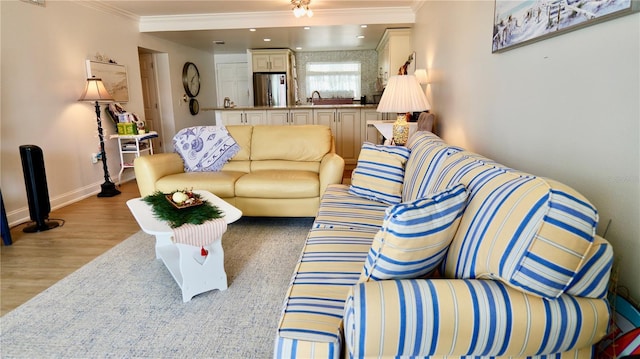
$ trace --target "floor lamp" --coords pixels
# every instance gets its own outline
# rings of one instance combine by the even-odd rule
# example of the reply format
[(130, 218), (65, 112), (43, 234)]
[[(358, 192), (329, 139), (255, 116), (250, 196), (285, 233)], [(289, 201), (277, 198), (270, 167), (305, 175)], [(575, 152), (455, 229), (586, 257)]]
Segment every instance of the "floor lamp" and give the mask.
[(104, 175), (104, 182), (101, 186), (101, 191), (98, 195), (98, 197), (112, 197), (121, 193), (116, 187), (114, 183), (110, 180), (110, 176), (108, 171), (107, 160), (104, 143), (103, 131), (101, 123), (101, 112), (99, 102), (114, 102), (113, 98), (106, 89), (101, 79), (99, 78), (93, 77), (91, 78), (87, 78), (86, 88), (78, 101), (95, 102), (95, 110), (97, 118), (97, 122), (101, 153)]

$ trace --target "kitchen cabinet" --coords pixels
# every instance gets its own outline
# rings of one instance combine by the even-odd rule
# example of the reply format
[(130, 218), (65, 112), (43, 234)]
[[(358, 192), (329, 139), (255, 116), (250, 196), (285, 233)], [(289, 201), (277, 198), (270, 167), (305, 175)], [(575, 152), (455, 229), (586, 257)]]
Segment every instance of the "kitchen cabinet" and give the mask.
[(382, 139), (379, 132), (371, 122), (382, 120), (384, 113), (379, 113), (374, 109), (361, 109), (361, 115), (363, 122), (366, 127), (364, 137), (364, 141), (376, 144), (380, 144), (382, 141)]
[(385, 87), (389, 76), (397, 75), (399, 69), (407, 60), (413, 52), (411, 44), (411, 29), (386, 29), (377, 47), (379, 72), (378, 76), (382, 78), (383, 84)]
[(226, 110), (221, 112), (221, 119), (223, 125), (259, 125), (266, 124), (266, 111), (262, 110)]
[(309, 109), (272, 109), (267, 111), (267, 124), (272, 125), (298, 125), (313, 124), (313, 111)]
[(289, 55), (290, 51), (288, 50), (268, 52), (259, 52), (253, 49), (252, 56), (252, 64), (253, 72), (288, 72)]
[(328, 108), (324, 109), (313, 109), (314, 124), (324, 125), (330, 127), (335, 140), (336, 148), (336, 153), (342, 157), (347, 165), (353, 165), (357, 164), (358, 157), (361, 149), (364, 129), (362, 123), (361, 112), (361, 108)]

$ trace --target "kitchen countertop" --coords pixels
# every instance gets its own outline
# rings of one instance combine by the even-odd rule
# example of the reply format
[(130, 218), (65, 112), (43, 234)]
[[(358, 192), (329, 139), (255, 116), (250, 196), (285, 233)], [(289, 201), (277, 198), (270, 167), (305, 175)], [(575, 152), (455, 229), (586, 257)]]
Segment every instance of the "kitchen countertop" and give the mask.
[(285, 107), (261, 106), (245, 106), (241, 107), (239, 106), (231, 108), (217, 107), (209, 107), (199, 109), (202, 111), (222, 111), (255, 110), (282, 110), (287, 109), (291, 110), (300, 109), (311, 109), (334, 108), (369, 108), (373, 109), (377, 108), (377, 104), (367, 104), (363, 105), (358, 103), (352, 104), (323, 105), (302, 104), (302, 105), (287, 106)]

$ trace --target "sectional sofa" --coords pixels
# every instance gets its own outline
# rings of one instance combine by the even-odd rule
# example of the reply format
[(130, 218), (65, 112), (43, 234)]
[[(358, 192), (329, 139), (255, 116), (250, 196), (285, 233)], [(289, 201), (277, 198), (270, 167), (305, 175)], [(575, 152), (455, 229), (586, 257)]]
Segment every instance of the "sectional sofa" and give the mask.
[[(216, 126), (199, 126), (182, 129), (174, 137), (174, 146), (178, 152), (155, 154), (134, 159), (134, 168), (140, 195), (146, 196), (157, 191), (168, 193), (178, 190), (189, 189), (207, 190), (240, 209), (245, 216), (312, 217), (316, 214), (321, 197), (328, 185), (342, 182), (345, 161), (335, 153), (334, 142), (330, 128), (321, 125), (281, 126), (261, 126), (237, 125), (224, 127)], [(228, 155), (219, 157), (218, 165), (211, 161), (211, 153)], [(207, 147), (207, 142), (211, 142), (211, 148)]]
[(350, 185), (335, 184), (327, 187), (285, 297), (274, 346), (274, 358), (310, 358), (483, 357), (586, 358), (594, 356), (594, 346), (606, 333), (610, 314), (606, 295), (613, 255), (611, 244), (595, 233), (599, 215), (593, 205), (575, 190), (559, 182), (512, 169), (477, 154), (447, 144), (431, 132), (418, 132), (410, 139), (406, 149), (364, 144)]

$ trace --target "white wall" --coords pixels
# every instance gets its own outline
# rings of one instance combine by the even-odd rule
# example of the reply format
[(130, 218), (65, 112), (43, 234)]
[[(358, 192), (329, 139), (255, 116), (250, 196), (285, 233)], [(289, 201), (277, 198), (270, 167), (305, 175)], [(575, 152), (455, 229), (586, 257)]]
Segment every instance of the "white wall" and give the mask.
[(640, 299), (640, 282), (636, 279), (640, 269), (640, 179), (640, 127), (640, 14), (634, 14), (595, 25), (499, 54), (491, 54), (493, 1), (427, 1), (418, 12), (414, 35), (414, 47), (417, 53), (417, 68), (427, 68), (431, 82), (426, 91), (437, 119), (440, 135), (449, 143), (461, 146), (518, 169), (558, 180), (573, 187), (586, 196), (599, 209), (600, 221), (597, 234), (602, 235), (610, 219), (611, 224), (606, 237), (613, 245), (620, 273), (620, 284), (628, 287), (636, 300)]
[[(213, 122), (214, 114), (205, 112), (192, 117), (181, 97), (184, 92), (181, 81), (182, 66), (186, 60), (197, 64), (203, 78), (202, 90), (198, 98), (202, 107), (215, 105), (215, 88), (213, 58), (211, 54), (139, 34), (137, 20), (113, 14), (79, 2), (63, 1), (48, 1), (43, 7), (16, 0), (4, 0), (0, 2), (1, 68), (0, 90), (2, 94), (0, 125), (0, 183), (10, 226), (29, 219), (25, 187), (19, 152), (19, 145), (32, 144), (43, 148), (51, 207), (56, 208), (99, 192), (103, 177), (102, 164), (91, 164), (90, 153), (98, 151), (99, 146), (94, 109), (91, 104), (76, 101), (83, 91), (86, 81), (85, 60), (99, 53), (107, 55), (127, 68), (130, 101), (123, 104), (128, 111), (144, 114), (138, 56), (138, 46), (166, 53), (163, 72), (159, 77), (171, 92), (163, 104), (169, 111), (163, 111), (163, 116), (176, 128)], [(110, 174), (116, 181), (119, 168), (119, 159), (116, 141), (106, 139), (106, 148)], [(107, 136), (115, 131), (103, 112), (103, 125)], [(132, 170), (126, 170), (127, 179), (132, 177)]]

